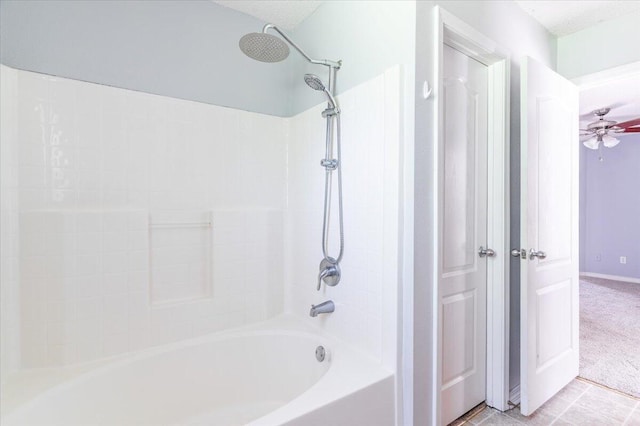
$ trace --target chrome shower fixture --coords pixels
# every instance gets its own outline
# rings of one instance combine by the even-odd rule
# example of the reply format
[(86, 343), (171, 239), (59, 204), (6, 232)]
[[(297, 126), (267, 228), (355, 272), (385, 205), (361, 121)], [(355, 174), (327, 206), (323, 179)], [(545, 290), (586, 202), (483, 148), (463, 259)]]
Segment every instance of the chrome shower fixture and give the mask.
[[(287, 58), (289, 54), (289, 48), (285, 41), (303, 56), (309, 63), (327, 66), (329, 70), (328, 82), (326, 86), (319, 77), (313, 74), (305, 74), (304, 79), (306, 84), (314, 90), (324, 92), (328, 101), (328, 107), (321, 114), (326, 120), (326, 133), (325, 156), (320, 163), (325, 170), (325, 184), (323, 218), (322, 247), (323, 258), (319, 268), (317, 291), (321, 289), (321, 284), (324, 283), (329, 286), (336, 286), (340, 281), (341, 275), (340, 264), (344, 251), (344, 228), (342, 194), (341, 151), (341, 136), (340, 113), (335, 97), (335, 84), (337, 71), (342, 67), (342, 61), (333, 61), (325, 59), (318, 60), (310, 57), (294, 42), (284, 33), (273, 24), (266, 24), (263, 28), (262, 33), (250, 33), (243, 36), (239, 41), (239, 46), (243, 53), (253, 59), (264, 62), (278, 62)], [(334, 171), (337, 175), (337, 203), (339, 228), (338, 233), (339, 250), (335, 258), (329, 254), (329, 246), (330, 228), (329, 223), (332, 210), (332, 185)], [(312, 308), (311, 317), (326, 311), (313, 311), (317, 308), (321, 308), (325, 303)], [(279, 34), (284, 41), (273, 35), (267, 34), (267, 30), (272, 30)]]
[(326, 89), (325, 85), (323, 83), (319, 77), (313, 74), (305, 74), (304, 79), (305, 83), (310, 87), (315, 90), (320, 91), (325, 91)]
[(330, 106), (330, 110), (325, 111), (322, 115), (326, 117), (325, 113), (330, 113), (336, 114), (340, 113), (337, 103), (334, 97), (331, 93), (326, 87), (319, 77), (313, 74), (305, 74), (304, 79), (305, 83), (310, 87), (315, 90), (319, 91), (323, 91), (327, 96)]
[(251, 58), (263, 62), (272, 63), (282, 61), (288, 57), (290, 52), (289, 47), (279, 38), (273, 35), (262, 33), (249, 33), (242, 37), (239, 42), (239, 46), (243, 53), (244, 53)]
[(273, 24), (266, 24), (263, 28), (262, 33), (251, 33), (247, 34), (240, 39), (239, 44), (240, 49), (248, 56), (253, 59), (264, 62), (278, 62), (287, 58), (289, 54), (289, 49), (287, 45), (277, 37), (266, 33), (270, 29), (275, 31), (288, 43), (293, 47), (309, 62), (315, 64), (324, 65), (336, 69), (341, 68), (341, 61), (333, 61), (325, 59), (317, 60), (310, 57), (294, 42), (284, 33)]

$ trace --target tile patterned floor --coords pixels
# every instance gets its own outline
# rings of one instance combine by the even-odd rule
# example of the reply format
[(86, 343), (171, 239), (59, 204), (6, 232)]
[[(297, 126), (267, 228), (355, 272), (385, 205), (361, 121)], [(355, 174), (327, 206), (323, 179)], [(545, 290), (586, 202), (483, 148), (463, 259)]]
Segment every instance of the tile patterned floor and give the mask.
[(568, 385), (553, 398), (535, 412), (532, 416), (526, 417), (522, 416), (518, 407), (503, 413), (488, 407), (470, 414), (467, 418), (460, 419), (453, 424), (457, 425), (474, 425), (491, 426), (495, 425), (572, 426), (640, 426), (640, 400), (580, 379), (576, 379)]

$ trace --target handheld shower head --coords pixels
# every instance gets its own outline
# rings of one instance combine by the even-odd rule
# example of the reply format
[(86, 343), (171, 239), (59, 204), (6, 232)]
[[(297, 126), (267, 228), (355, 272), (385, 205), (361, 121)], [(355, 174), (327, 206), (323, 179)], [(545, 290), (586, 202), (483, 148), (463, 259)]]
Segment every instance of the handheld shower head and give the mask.
[(329, 102), (336, 113), (339, 113), (339, 110), (337, 106), (337, 103), (334, 97), (329, 91), (319, 77), (313, 74), (304, 74), (304, 80), (307, 85), (313, 89), (319, 91), (323, 91), (327, 96)]
[(243, 53), (253, 59), (263, 62), (273, 63), (282, 61), (288, 57), (290, 50), (286, 43), (281, 38), (262, 32), (264, 33), (250, 33), (243, 36), (239, 42), (239, 46)]
[(325, 86), (319, 77), (313, 74), (305, 74), (304, 76), (304, 80), (307, 85), (313, 89), (319, 91), (323, 91), (325, 90)]

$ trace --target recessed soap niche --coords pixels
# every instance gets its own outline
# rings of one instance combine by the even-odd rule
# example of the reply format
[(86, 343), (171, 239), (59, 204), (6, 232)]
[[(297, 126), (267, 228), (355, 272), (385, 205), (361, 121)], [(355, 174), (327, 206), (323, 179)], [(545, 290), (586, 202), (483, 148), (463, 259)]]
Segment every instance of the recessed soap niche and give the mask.
[(150, 214), (149, 220), (150, 298), (151, 305), (161, 305), (208, 298), (212, 297), (213, 229), (212, 212), (163, 212)]

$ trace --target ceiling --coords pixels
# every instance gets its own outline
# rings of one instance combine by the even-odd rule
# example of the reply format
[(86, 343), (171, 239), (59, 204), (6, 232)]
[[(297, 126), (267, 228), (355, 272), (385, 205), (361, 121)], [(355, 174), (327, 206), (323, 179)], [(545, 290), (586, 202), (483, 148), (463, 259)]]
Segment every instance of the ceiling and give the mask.
[(559, 1), (549, 0), (516, 0), (517, 5), (539, 22), (553, 34), (559, 37), (574, 33), (604, 21), (614, 19), (629, 14), (640, 13), (640, 1), (634, 0), (601, 1), (593, 0), (588, 1), (580, 0), (563, 0)]
[[(640, 13), (640, 0), (611, 0), (607, 1), (595, 0), (586, 1), (582, 0), (515, 0), (516, 4), (544, 26), (553, 34), (559, 37), (573, 33), (604, 21), (614, 19), (631, 13)], [(292, 30), (315, 11), (325, 0), (211, 0), (221, 5), (247, 14), (266, 22), (272, 23), (286, 30)]]
[(271, 0), (267, 1), (263, 0), (211, 0), (216, 3), (229, 8), (239, 11), (257, 18), (267, 23), (272, 23), (283, 29), (292, 30), (315, 11), (323, 2), (319, 0)]
[[(614, 19), (629, 14), (636, 13), (640, 14), (640, 0), (618, 0), (614, 1), (584, 0), (515, 0), (516, 4), (558, 37), (568, 35), (604, 21)], [(640, 116), (640, 76), (624, 78), (582, 91), (580, 100), (581, 128), (596, 118), (589, 112), (604, 107), (610, 107), (611, 111), (607, 118), (622, 122)], [(272, 23), (286, 30), (292, 30), (313, 13), (325, 0), (211, 0), (216, 3), (252, 16), (265, 22)]]
[(625, 77), (615, 79), (605, 84), (585, 89), (580, 92), (580, 128), (585, 128), (587, 124), (598, 119), (591, 112), (596, 109), (607, 107), (612, 108), (606, 118), (614, 121), (621, 122), (640, 117), (640, 71)]

